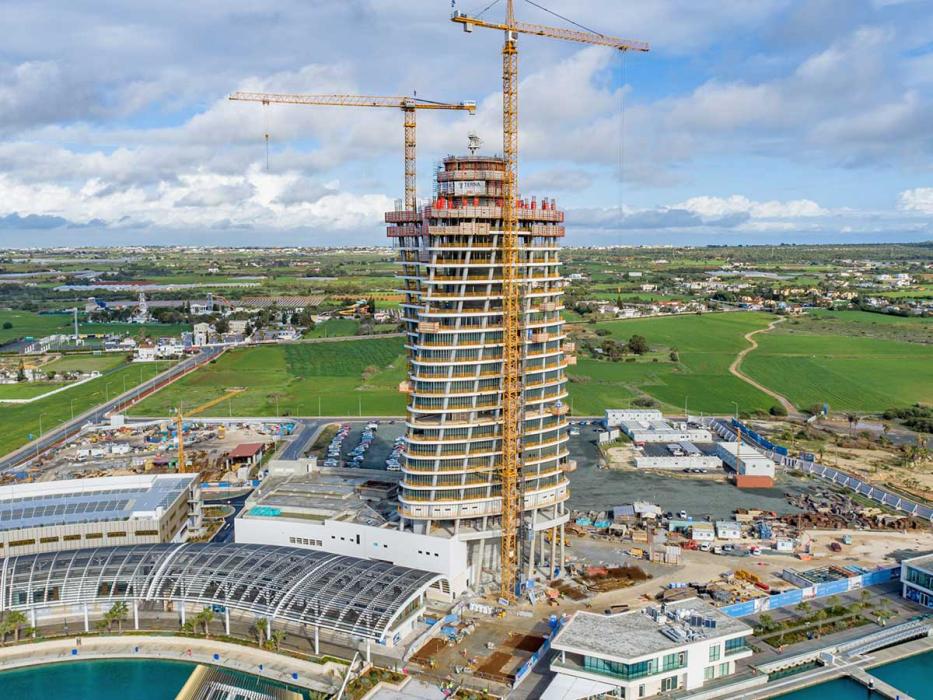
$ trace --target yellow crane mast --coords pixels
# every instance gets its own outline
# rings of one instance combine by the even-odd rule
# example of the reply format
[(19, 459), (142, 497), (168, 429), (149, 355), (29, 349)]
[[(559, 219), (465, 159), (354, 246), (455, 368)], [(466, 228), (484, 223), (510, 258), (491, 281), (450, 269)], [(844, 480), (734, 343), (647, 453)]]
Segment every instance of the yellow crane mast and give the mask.
[(178, 473), (182, 473), (187, 471), (183, 434), (183, 425), (184, 419), (198, 414), (240, 393), (247, 390), (242, 387), (228, 388), (225, 393), (220, 396), (201, 404), (184, 414), (180, 409), (176, 409), (175, 421), (178, 446), (178, 460), (176, 469)]
[(521, 33), (610, 47), (622, 51), (649, 51), (648, 44), (600, 34), (526, 23), (514, 19), (514, 0), (507, 0), (505, 23), (490, 22), (455, 11), (451, 20), (462, 25), (465, 32), (472, 32), (474, 27), (504, 31), (502, 78), (503, 100), (503, 154), (505, 162), (500, 253), (503, 275), (503, 331), (502, 436), (501, 490), (502, 494), (500, 595), (507, 599), (514, 599), (520, 563), (519, 533), (522, 508), (520, 488), (521, 466), (521, 441), (523, 326), (521, 310), (521, 276), (516, 212), (518, 151), (518, 54), (517, 35)]
[(475, 114), (476, 104), (470, 100), (457, 103), (441, 103), (413, 97), (371, 96), (332, 94), (280, 94), (270, 93), (236, 92), (229, 96), (229, 100), (259, 102), (265, 105), (272, 103), (329, 106), (389, 108), (402, 109), (404, 117), (404, 176), (405, 180), (404, 199), (405, 209), (411, 211), (416, 210), (416, 110), (460, 110)]

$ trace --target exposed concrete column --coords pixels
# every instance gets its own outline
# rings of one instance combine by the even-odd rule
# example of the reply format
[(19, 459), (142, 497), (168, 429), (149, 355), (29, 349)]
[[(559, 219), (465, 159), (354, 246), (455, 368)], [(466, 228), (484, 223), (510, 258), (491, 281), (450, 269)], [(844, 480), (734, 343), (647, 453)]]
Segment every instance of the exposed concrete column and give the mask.
[(134, 630), (139, 630), (139, 615), (138, 600), (134, 598), (133, 603)]
[(224, 611), (224, 622), (225, 634), (229, 636), (230, 634), (230, 618), (229, 607), (225, 606)]
[(185, 607), (184, 602), (180, 603), (180, 616), (181, 624), (183, 627), (186, 623), (186, 618)]
[(368, 637), (366, 640), (365, 654), (367, 663), (371, 663), (371, 641)]
[(527, 578), (531, 579), (534, 573), (535, 552), (535, 548), (536, 538), (533, 532), (532, 533), (529, 555), (528, 570)]
[(88, 605), (85, 603), (83, 606), (83, 613), (85, 633), (90, 631), (89, 620), (89, 614)]
[(551, 530), (551, 547), (549, 564), (548, 579), (554, 578), (555, 573), (556, 551), (557, 543), (558, 529), (555, 525)]
[(34, 629), (37, 628), (37, 620), (36, 607), (31, 607), (30, 610), (30, 615), (31, 625)]
[(560, 524), (560, 555), (559, 566), (561, 571), (561, 575), (564, 576), (565, 566), (565, 539), (566, 535), (565, 530), (565, 524)]
[(320, 654), (319, 629), (320, 628), (316, 625), (313, 626), (314, 631), (314, 635), (313, 639), (314, 645), (314, 651), (316, 655)]
[(475, 572), (474, 573), (474, 582), (477, 586), (481, 583), (484, 564), (485, 544), (485, 538), (481, 538), (478, 543), (478, 549), (474, 561)]

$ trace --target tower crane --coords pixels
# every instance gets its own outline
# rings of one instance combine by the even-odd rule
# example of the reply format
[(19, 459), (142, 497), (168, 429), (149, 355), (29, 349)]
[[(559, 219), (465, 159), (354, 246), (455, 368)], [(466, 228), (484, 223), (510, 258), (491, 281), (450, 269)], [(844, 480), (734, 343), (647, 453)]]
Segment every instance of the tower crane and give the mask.
[(515, 19), (514, 0), (507, 0), (505, 23), (491, 22), (456, 11), (451, 18), (453, 22), (461, 24), (465, 32), (472, 32), (474, 27), (504, 31), (504, 45), (502, 51), (503, 131), (503, 154), (505, 162), (500, 250), (502, 270), (503, 304), (502, 457), (500, 473), (502, 498), (501, 521), (501, 563), (500, 596), (509, 600), (514, 599), (521, 558), (519, 532), (522, 507), (519, 481), (521, 476), (521, 432), (523, 321), (521, 314), (521, 289), (516, 209), (518, 152), (518, 34), (527, 34), (608, 47), (621, 51), (649, 51), (648, 43), (622, 39), (589, 31), (580, 31), (527, 23)]
[(402, 109), (404, 118), (404, 177), (405, 181), (404, 198), (405, 209), (411, 211), (416, 210), (416, 110), (463, 110), (475, 115), (476, 103), (472, 101), (464, 101), (457, 103), (446, 103), (431, 101), (414, 97), (372, 96), (329, 94), (285, 94), (242, 92), (236, 92), (229, 96), (229, 100), (259, 102), (267, 106), (269, 103), (354, 107), (376, 107)]

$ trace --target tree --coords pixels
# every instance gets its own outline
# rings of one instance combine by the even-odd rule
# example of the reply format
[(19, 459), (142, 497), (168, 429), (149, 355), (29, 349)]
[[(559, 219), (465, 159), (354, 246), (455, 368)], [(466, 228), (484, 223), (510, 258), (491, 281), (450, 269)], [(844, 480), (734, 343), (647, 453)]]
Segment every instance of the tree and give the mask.
[(4, 621), (14, 635), (14, 641), (17, 642), (20, 640), (20, 634), (23, 627), (27, 623), (27, 619), (24, 613), (20, 611), (12, 611), (8, 612)]
[(811, 610), (811, 605), (808, 601), (803, 601), (797, 605), (796, 608), (798, 611), (805, 615)]
[(781, 404), (775, 404), (770, 407), (769, 410), (770, 415), (775, 416), (787, 416), (788, 414), (787, 409)]
[(671, 362), (679, 362), (679, 356), (677, 351), (675, 350), (671, 350), (669, 354), (669, 358)]
[(129, 614), (128, 607), (125, 601), (116, 601), (113, 605), (108, 613), (111, 617), (113, 621), (117, 623), (119, 632), (122, 632), (122, 628), (124, 621), (128, 618)]
[(858, 415), (853, 413), (847, 413), (846, 417), (849, 424), (849, 431), (850, 437), (853, 432), (854, 426), (858, 423), (859, 419)]
[(759, 617), (758, 623), (760, 628), (765, 634), (775, 628), (774, 627), (775, 621), (773, 617), (767, 613), (762, 613)]
[(643, 336), (635, 334), (628, 340), (627, 347), (629, 351), (635, 354), (641, 355), (649, 352), (650, 348), (647, 341)]
[(229, 332), (229, 322), (224, 318), (219, 318), (214, 324), (215, 331), (219, 334), (223, 334)]
[(13, 324), (9, 321), (5, 321), (2, 326), (4, 330), (9, 330), (13, 328)]
[(214, 620), (214, 614), (212, 610), (206, 608), (197, 614), (195, 618), (195, 624), (203, 626), (205, 638), (209, 638), (209, 624)]
[(23, 359), (19, 361), (17, 372), (17, 382), (22, 382), (26, 381), (25, 367)]
[(253, 623), (253, 628), (258, 637), (259, 647), (263, 646), (266, 634), (269, 628), (269, 621), (265, 618), (259, 618)]

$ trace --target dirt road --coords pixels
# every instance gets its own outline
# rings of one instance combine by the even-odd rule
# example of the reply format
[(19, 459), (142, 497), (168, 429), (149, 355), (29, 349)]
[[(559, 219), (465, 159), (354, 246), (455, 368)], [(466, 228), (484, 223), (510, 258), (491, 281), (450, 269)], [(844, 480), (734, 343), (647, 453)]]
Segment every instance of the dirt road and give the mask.
[(777, 324), (782, 322), (784, 318), (778, 318), (770, 323), (766, 328), (755, 330), (745, 334), (744, 338), (750, 343), (749, 347), (741, 351), (729, 367), (729, 372), (738, 378), (775, 399), (787, 410), (789, 416), (798, 417), (802, 415), (792, 403), (784, 396), (762, 385), (741, 371), (740, 366), (746, 355), (758, 347), (758, 343), (754, 338), (755, 334), (771, 331)]

